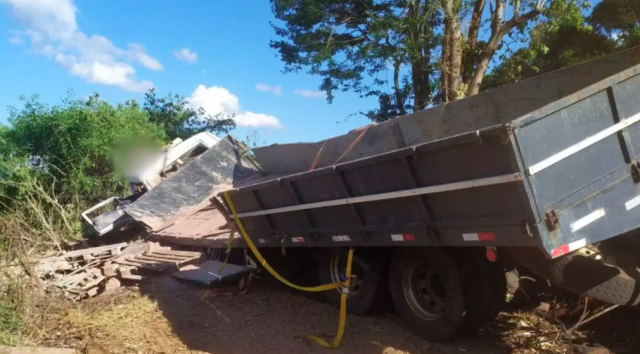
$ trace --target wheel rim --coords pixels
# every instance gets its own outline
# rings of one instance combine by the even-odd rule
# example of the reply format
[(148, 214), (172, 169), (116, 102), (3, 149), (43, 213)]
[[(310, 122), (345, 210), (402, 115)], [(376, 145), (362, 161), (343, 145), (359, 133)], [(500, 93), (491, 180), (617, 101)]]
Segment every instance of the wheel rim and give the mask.
[[(332, 282), (342, 282), (346, 274), (347, 256), (339, 253), (334, 253), (330, 263), (330, 274)], [(364, 281), (364, 271), (354, 260), (352, 263), (352, 278), (350, 284), (348, 297), (355, 296), (361, 287)], [(338, 287), (337, 291), (341, 293), (343, 291)]]
[(445, 284), (437, 270), (432, 266), (425, 262), (415, 264), (406, 268), (402, 280), (403, 291), (408, 304), (413, 311), (420, 317), (426, 320), (436, 320), (440, 318), (447, 304), (446, 297)]

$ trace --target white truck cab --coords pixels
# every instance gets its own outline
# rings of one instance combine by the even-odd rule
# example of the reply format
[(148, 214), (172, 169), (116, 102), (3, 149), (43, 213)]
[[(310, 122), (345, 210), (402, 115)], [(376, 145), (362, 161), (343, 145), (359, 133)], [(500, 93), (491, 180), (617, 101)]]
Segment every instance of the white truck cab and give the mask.
[[(82, 217), (86, 223), (97, 235), (101, 236), (115, 229), (123, 231), (135, 221), (123, 212), (124, 207), (138, 199), (142, 195), (156, 186), (172, 173), (219, 142), (220, 138), (208, 132), (201, 132), (185, 140), (178, 138), (167, 145), (157, 159), (145, 162), (144, 166), (137, 171), (126, 176), (131, 195), (124, 197), (111, 197), (93, 206), (82, 213)], [(109, 210), (94, 217), (90, 215), (101, 209), (109, 206), (114, 205)]]

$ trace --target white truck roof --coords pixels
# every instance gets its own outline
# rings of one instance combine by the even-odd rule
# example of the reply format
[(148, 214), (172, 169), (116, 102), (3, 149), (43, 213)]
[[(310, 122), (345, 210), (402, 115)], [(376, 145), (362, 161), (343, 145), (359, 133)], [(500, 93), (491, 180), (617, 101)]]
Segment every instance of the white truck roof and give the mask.
[(208, 132), (201, 132), (183, 141), (179, 138), (175, 140), (165, 148), (165, 152), (152, 161), (147, 161), (144, 166), (138, 166), (143, 168), (131, 174), (127, 178), (130, 183), (142, 183), (149, 187), (157, 184), (151, 180), (157, 180), (161, 172), (166, 170), (172, 166), (177, 161), (198, 147), (202, 147), (206, 149), (210, 148), (222, 139)]
[(207, 132), (203, 132), (195, 135), (187, 139), (188, 140), (178, 142), (177, 145), (171, 144), (167, 153), (167, 158), (165, 164), (165, 168), (170, 166), (174, 163), (180, 158), (197, 147), (200, 146), (204, 147), (208, 149), (220, 141), (221, 139), (211, 133)]

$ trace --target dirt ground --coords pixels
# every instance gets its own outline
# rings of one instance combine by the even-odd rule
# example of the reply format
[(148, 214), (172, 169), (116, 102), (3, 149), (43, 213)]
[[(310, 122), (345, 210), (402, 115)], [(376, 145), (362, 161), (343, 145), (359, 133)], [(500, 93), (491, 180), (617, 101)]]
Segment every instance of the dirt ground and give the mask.
[[(29, 336), (40, 345), (78, 348), (85, 354), (164, 353), (266, 354), (298, 353), (327, 353), (327, 349), (296, 336), (307, 334), (326, 336), (330, 342), (337, 328), (338, 311), (317, 297), (289, 290), (283, 286), (262, 280), (254, 281), (248, 294), (242, 295), (232, 291), (210, 290), (164, 276), (145, 280), (137, 287), (122, 288), (111, 294), (106, 294), (78, 304), (62, 303), (52, 301), (41, 305), (41, 316), (33, 319), (34, 325)], [(340, 347), (331, 353), (368, 354), (396, 354), (511, 353), (515, 352), (542, 353), (568, 353), (566, 347), (547, 348), (543, 345), (526, 348), (516, 348), (507, 334), (508, 324), (529, 321), (504, 313), (500, 320), (482, 331), (445, 343), (430, 343), (415, 335), (404, 327), (401, 321), (392, 314), (380, 314), (366, 317), (348, 316), (345, 335)], [(610, 330), (598, 340), (609, 338), (612, 343), (622, 350), (615, 353), (635, 353), (632, 348), (639, 348), (629, 335), (619, 340), (615, 336), (615, 330)], [(610, 328), (620, 321), (606, 314), (602, 319)], [(636, 314), (636, 336), (640, 333)], [(525, 334), (536, 336), (535, 328)]]

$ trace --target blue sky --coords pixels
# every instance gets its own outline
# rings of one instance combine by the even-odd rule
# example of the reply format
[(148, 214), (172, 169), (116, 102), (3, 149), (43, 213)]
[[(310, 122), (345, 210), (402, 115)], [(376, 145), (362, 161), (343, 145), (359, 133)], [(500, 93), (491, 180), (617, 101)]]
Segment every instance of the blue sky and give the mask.
[[(236, 113), (243, 124), (260, 125), (257, 129), (261, 140), (270, 143), (313, 141), (340, 134), (369, 122), (363, 117), (352, 117), (343, 122), (348, 115), (375, 106), (375, 101), (362, 99), (353, 94), (338, 94), (333, 104), (328, 105), (323, 94), (317, 92), (320, 79), (304, 74), (282, 74), (283, 65), (269, 45), (269, 41), (276, 38), (269, 23), (274, 20), (268, 1), (193, 1), (187, 2), (169, 1), (12, 0), (0, 0), (0, 69), (0, 123), (6, 123), (8, 105), (21, 106), (19, 95), (38, 93), (44, 102), (55, 104), (71, 89), (80, 97), (96, 92), (112, 103), (134, 98), (142, 102), (144, 89), (153, 85), (160, 95), (177, 92), (211, 109)], [(252, 128), (239, 128), (231, 133), (243, 139)], [(96, 60), (106, 64), (99, 67), (92, 65)]]
[[(21, 107), (20, 95), (39, 94), (42, 100), (51, 104), (58, 103), (71, 88), (79, 98), (97, 92), (112, 104), (133, 98), (142, 102), (146, 88), (153, 86), (161, 96), (173, 92), (186, 96), (193, 103), (210, 111), (235, 113), (239, 127), (232, 134), (242, 139), (253, 129), (257, 129), (261, 142), (274, 143), (323, 140), (369, 123), (363, 116), (348, 116), (377, 106), (375, 99), (363, 99), (352, 93), (337, 93), (333, 103), (329, 106), (318, 88), (320, 78), (304, 74), (282, 74), (283, 64), (269, 46), (269, 41), (276, 38), (270, 25), (274, 19), (268, 0), (222, 1), (192, 1), (184, 2), (172, 0), (136, 1), (112, 0), (0, 0), (0, 118), (0, 123), (6, 123), (8, 105)], [(593, 4), (599, 0), (589, 0)]]

